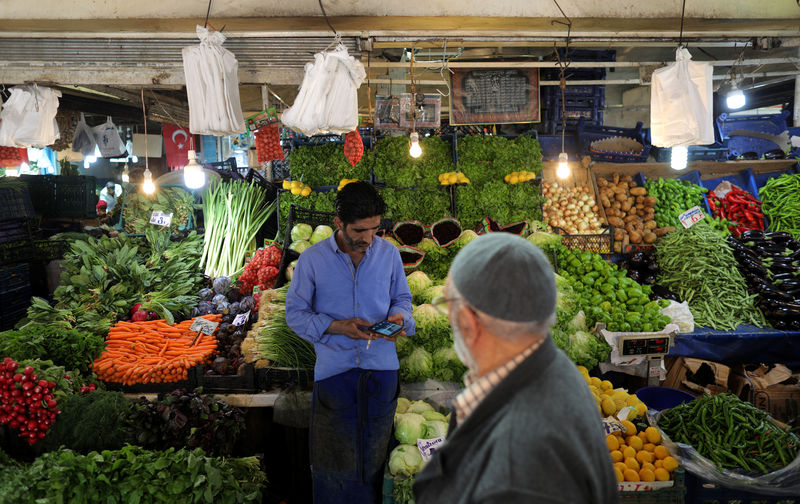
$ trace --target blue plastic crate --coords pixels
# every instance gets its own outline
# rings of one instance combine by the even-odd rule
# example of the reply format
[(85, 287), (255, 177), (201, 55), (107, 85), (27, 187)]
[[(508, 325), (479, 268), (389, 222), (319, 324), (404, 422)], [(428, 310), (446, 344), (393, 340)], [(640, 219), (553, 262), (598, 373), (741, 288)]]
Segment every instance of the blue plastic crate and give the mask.
[[(788, 128), (790, 139), (791, 141), (791, 137), (794, 136), (800, 137), (800, 126), (795, 128)], [(792, 147), (790, 151), (790, 156), (800, 158), (800, 147)]]
[(778, 144), (766, 139), (738, 134), (733, 136), (731, 133), (738, 131), (749, 131), (774, 135), (778, 135), (788, 130), (786, 120), (789, 115), (789, 111), (785, 111), (780, 114), (762, 115), (731, 116), (726, 113), (720, 114), (716, 121), (721, 139), (729, 139), (728, 145), (730, 156), (734, 158), (748, 152), (756, 152), (759, 157), (769, 150), (782, 149)]
[[(699, 170), (695, 170), (676, 177), (681, 180), (686, 180), (696, 185), (703, 186)], [(702, 197), (702, 203), (698, 201), (698, 205), (702, 208), (705, 209), (706, 215), (711, 216), (711, 211), (706, 198)]]
[[(645, 162), (649, 155), (651, 147), (645, 131), (642, 127), (642, 123), (638, 122), (635, 128), (624, 128), (608, 126), (599, 126), (587, 124), (586, 121), (579, 121), (577, 128), (579, 143), (583, 153), (589, 155), (592, 159), (597, 161), (620, 162)], [(590, 145), (595, 141), (610, 137), (622, 137), (634, 139), (643, 145), (643, 150), (639, 153), (624, 154), (620, 153), (612, 153), (593, 151)]]
[(755, 197), (759, 199), (758, 190), (752, 168), (748, 168), (736, 174), (717, 178), (714, 179), (702, 180), (702, 185), (708, 189), (713, 190), (722, 182), (726, 180), (742, 189), (747, 191)]
[[(723, 145), (715, 144), (707, 146), (688, 146), (687, 162), (702, 161), (726, 161), (728, 157), (727, 140)], [(651, 152), (657, 162), (670, 162), (671, 156), (671, 148), (663, 148), (653, 147)]]
[[(540, 135), (538, 138), (542, 152), (544, 161), (557, 161), (562, 148), (562, 135)], [(572, 134), (568, 134), (564, 136), (564, 148), (571, 160), (578, 160), (580, 152), (578, 145), (578, 141), (576, 136)]]

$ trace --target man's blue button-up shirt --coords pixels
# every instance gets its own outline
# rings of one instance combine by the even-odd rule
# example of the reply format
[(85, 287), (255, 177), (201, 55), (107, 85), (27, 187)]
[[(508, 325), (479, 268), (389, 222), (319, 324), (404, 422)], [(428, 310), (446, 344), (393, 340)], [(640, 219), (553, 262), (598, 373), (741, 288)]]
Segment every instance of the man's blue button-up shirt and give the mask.
[(405, 330), (409, 336), (415, 332), (415, 323), (411, 315), (412, 300), (399, 253), (395, 246), (376, 236), (356, 269), (349, 255), (339, 249), (334, 235), (306, 249), (298, 260), (286, 299), (286, 321), (291, 329), (314, 345), (316, 353), (315, 380), (322, 380), (354, 368), (378, 370), (397, 370), (399, 365), (394, 343), (381, 338), (372, 341), (368, 349), (366, 340), (356, 340), (344, 335), (324, 333), (332, 322), (356, 317), (373, 324), (399, 313), (403, 315)]

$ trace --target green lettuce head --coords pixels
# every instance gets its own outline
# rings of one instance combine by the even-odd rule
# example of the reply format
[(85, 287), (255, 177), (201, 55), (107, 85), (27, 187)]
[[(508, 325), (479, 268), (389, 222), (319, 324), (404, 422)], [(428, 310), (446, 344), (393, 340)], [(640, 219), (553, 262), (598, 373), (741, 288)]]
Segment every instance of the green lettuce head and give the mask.
[(414, 299), (418, 300), (424, 291), (430, 287), (433, 283), (426, 273), (419, 271), (414, 271), (406, 277), (410, 291)]
[(311, 238), (313, 231), (310, 225), (303, 223), (297, 223), (292, 229), (290, 233), (293, 242), (308, 240)]
[(400, 373), (401, 379), (405, 382), (422, 382), (433, 376), (433, 364), (431, 354), (421, 347), (416, 347), (409, 356), (400, 360)]
[(424, 462), (414, 440), (414, 444), (402, 444), (398, 446), (390, 453), (388, 466), (390, 474), (395, 477), (409, 477), (414, 475), (421, 471), (424, 466)]
[(412, 316), (416, 322), (416, 330), (415, 339), (430, 353), (436, 352), (438, 349), (452, 346), (452, 332), (450, 326), (448, 317), (440, 312), (430, 304), (418, 305), (412, 312)]
[(423, 437), (424, 432), (423, 425), (425, 418), (420, 414), (411, 412), (407, 412), (396, 416), (395, 421), (395, 436), (398, 441), (403, 444), (416, 444), (417, 440)]
[(448, 428), (446, 422), (439, 420), (428, 420), (423, 423), (423, 433), (424, 439), (433, 439), (441, 437), (443, 438), (446, 437)]

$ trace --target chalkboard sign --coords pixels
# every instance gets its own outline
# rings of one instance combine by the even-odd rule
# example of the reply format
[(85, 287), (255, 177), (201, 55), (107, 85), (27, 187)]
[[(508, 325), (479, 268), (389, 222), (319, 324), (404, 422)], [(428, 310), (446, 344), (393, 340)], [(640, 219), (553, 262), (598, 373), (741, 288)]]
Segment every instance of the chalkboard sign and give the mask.
[(539, 77), (537, 68), (515, 69), (477, 69), (460, 68), (452, 70), (451, 79), (451, 98), (450, 125), (519, 123), (538, 122), (540, 114), (539, 99)]

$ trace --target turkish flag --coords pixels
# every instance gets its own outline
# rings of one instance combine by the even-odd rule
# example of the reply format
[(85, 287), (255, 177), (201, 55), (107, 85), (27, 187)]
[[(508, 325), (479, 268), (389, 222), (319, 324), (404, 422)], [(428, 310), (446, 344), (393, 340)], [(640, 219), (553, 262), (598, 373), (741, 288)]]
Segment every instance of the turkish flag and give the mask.
[(174, 125), (162, 124), (162, 132), (166, 154), (167, 165), (174, 169), (184, 167), (188, 162), (188, 150), (194, 146), (190, 141), (191, 135), (188, 130)]

